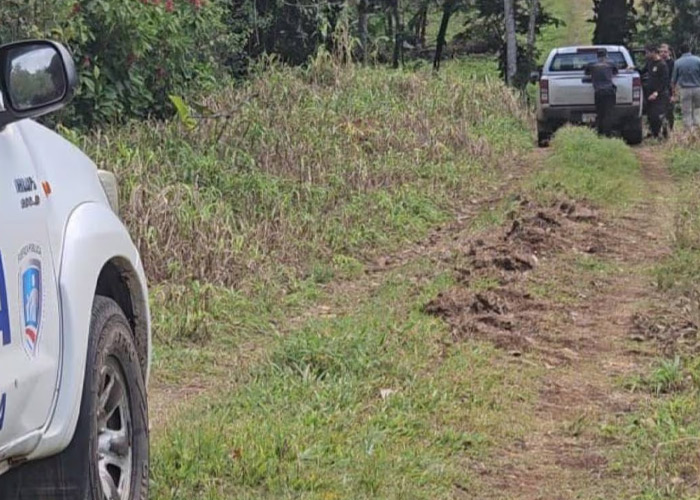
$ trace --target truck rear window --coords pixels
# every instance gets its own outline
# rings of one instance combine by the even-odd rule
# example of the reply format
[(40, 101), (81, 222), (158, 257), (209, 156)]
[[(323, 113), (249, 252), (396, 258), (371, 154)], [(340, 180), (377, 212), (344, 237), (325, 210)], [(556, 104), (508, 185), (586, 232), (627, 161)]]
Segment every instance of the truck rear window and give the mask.
[[(596, 52), (583, 52), (558, 54), (554, 57), (549, 71), (555, 72), (578, 71), (583, 71), (587, 65), (597, 61), (597, 56)], [(608, 52), (608, 59), (620, 69), (627, 69), (628, 65), (622, 52)]]

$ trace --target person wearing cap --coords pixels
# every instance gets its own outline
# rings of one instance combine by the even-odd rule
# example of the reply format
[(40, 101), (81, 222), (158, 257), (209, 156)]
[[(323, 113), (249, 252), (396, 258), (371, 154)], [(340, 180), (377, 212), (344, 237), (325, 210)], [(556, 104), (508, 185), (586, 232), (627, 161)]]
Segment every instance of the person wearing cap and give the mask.
[(662, 59), (667, 65), (669, 77), (669, 97), (667, 114), (666, 116), (669, 128), (672, 132), (675, 122), (675, 105), (673, 101), (674, 90), (671, 78), (675, 66), (675, 62), (670, 45), (666, 43), (662, 43), (659, 47), (659, 53)]
[[(670, 80), (667, 63), (662, 60), (658, 47), (649, 45), (646, 50), (648, 82), (647, 85), (647, 91), (648, 109), (647, 113), (652, 136), (657, 139), (661, 132), (664, 120), (669, 108), (670, 96), (669, 90), (670, 84)], [(667, 130), (664, 135), (668, 135)]]
[(689, 44), (685, 43), (681, 47), (682, 56), (676, 61), (672, 76), (672, 82), (675, 89), (674, 96), (680, 99), (684, 125), (687, 128), (691, 129), (700, 125), (700, 58), (692, 54)]
[(601, 135), (610, 136), (612, 132), (611, 116), (616, 104), (616, 87), (613, 82), (614, 76), (618, 74), (618, 67), (607, 59), (607, 49), (602, 48), (597, 50), (597, 61), (589, 64), (585, 69), (586, 76), (590, 74), (594, 89), (598, 132)]

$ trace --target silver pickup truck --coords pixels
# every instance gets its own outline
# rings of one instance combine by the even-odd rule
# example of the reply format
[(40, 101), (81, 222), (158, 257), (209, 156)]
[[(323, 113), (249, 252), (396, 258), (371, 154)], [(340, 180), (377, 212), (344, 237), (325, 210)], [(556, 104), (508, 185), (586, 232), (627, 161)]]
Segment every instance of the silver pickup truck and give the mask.
[(619, 72), (614, 81), (617, 88), (616, 104), (612, 117), (614, 128), (628, 144), (640, 144), (643, 139), (642, 113), (643, 105), (642, 81), (628, 50), (622, 46), (588, 46), (584, 47), (569, 47), (554, 49), (550, 54), (541, 72), (533, 74), (533, 82), (539, 82), (539, 91), (537, 101), (537, 118), (538, 144), (542, 147), (547, 146), (552, 136), (558, 128), (567, 123), (593, 125), (596, 121), (593, 84), (589, 76), (585, 75), (585, 69), (588, 64), (597, 60), (597, 50), (602, 47), (608, 50), (608, 59), (618, 67)]

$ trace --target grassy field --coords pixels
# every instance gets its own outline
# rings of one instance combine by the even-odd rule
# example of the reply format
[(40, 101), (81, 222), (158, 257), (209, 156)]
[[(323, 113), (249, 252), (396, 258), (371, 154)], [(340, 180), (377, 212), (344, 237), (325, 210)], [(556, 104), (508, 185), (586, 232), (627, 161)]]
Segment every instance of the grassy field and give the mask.
[[(532, 145), (529, 112), (496, 79), (474, 72), (469, 64), (448, 64), (437, 78), (429, 70), (405, 71), (340, 66), (322, 55), (307, 70), (268, 66), (257, 78), (207, 99), (204, 110), (170, 123), (137, 123), (86, 138), (74, 137), (103, 168), (115, 171), (121, 180), (122, 214), (139, 246), (151, 281), (155, 344), (151, 405), (153, 428), (152, 498), (348, 498), (433, 498), (447, 495), (456, 483), (467, 487), (472, 479), (459, 462), (466, 456), (478, 456), (498, 437), (491, 430), (501, 421), (509, 436), (521, 433), (524, 422), (507, 422), (510, 407), (528, 400), (505, 363), (494, 370), (490, 345), (463, 345), (446, 355), (441, 346), (451, 337), (445, 324), (420, 312), (426, 300), (451, 283), (451, 274), (420, 259), (376, 276), (370, 270), (398, 249), (415, 243), (462, 211), (466, 200), (480, 197), (499, 186)], [(460, 403), (466, 397), (474, 402), (466, 414)]]
[[(139, 246), (151, 281), (155, 344), (152, 390), (152, 499), (279, 499), (592, 498), (695, 498), (692, 480), (700, 431), (697, 420), (700, 365), (691, 348), (669, 353), (651, 342), (628, 339), (633, 313), (655, 305), (685, 304), (682, 317), (692, 322), (700, 264), (699, 151), (696, 138), (685, 137), (651, 154), (666, 156), (675, 178), (650, 180), (648, 158), (618, 140), (600, 139), (589, 129), (564, 127), (548, 152), (533, 152), (532, 115), (494, 76), (495, 64), (473, 59), (448, 62), (437, 77), (423, 64), (409, 71), (341, 66), (322, 53), (308, 68), (289, 69), (270, 63), (248, 82), (226, 88), (184, 111), (172, 122), (135, 123), (88, 137), (71, 136), (104, 168), (115, 171), (122, 182), (122, 215)], [(480, 307), (495, 308), (506, 339), (519, 335), (512, 296), (529, 305), (528, 344), (504, 345), (463, 325), (428, 314), (426, 304), (454, 293), (479, 298), (481, 306), (455, 303), (462, 315)], [(548, 6), (568, 25), (547, 31), (541, 48), (589, 41), (588, 2), (548, 0)], [(529, 221), (534, 243), (521, 240), (495, 262), (524, 262), (532, 268), (514, 277), (512, 270), (482, 271), (473, 261), (486, 240), (503, 246)], [(488, 302), (499, 291), (508, 300)], [(573, 223), (582, 212), (589, 222)], [(676, 211), (667, 218), (653, 211)]]

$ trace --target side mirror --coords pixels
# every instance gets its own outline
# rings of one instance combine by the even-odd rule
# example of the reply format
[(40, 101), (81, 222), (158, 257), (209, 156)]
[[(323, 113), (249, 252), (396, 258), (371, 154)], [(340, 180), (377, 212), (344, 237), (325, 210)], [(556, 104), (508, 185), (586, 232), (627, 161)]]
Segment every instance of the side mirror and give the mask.
[(62, 108), (72, 97), (77, 83), (77, 75), (74, 62), (68, 50), (60, 44), (48, 41), (25, 41), (10, 44), (0, 47), (0, 128), (21, 119), (38, 117)]
[(534, 71), (530, 73), (530, 77), (529, 81), (534, 84), (538, 82), (540, 80), (541, 76), (541, 75), (539, 71)]

